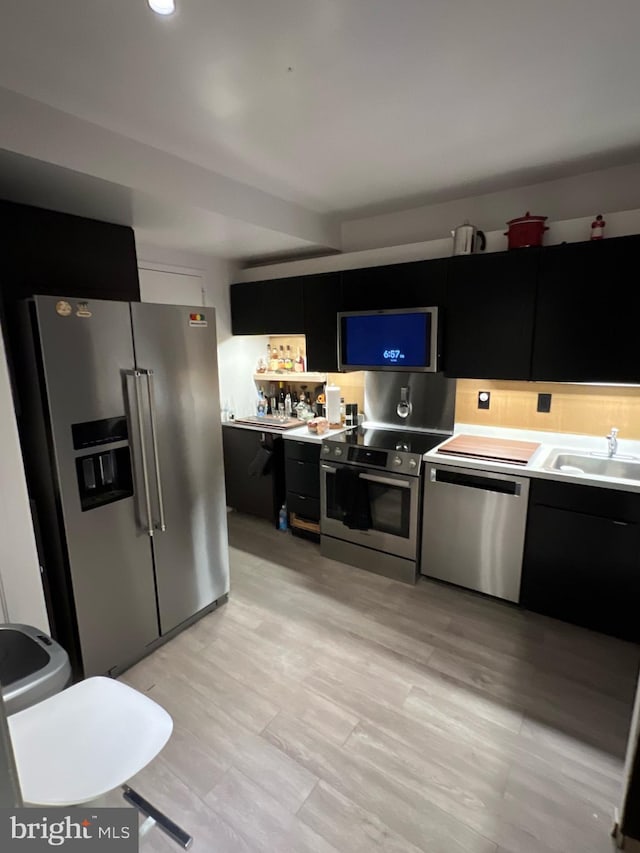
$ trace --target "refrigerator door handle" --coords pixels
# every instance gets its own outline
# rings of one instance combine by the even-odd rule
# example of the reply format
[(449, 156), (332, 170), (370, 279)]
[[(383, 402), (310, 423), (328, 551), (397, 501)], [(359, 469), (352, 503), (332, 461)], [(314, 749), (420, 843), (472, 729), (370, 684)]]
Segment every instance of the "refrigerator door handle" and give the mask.
[(162, 484), (159, 457), (157, 438), (156, 411), (156, 406), (153, 370), (145, 370), (149, 403), (151, 435), (155, 471), (156, 487), (158, 501), (159, 515), (159, 523), (156, 527), (162, 532), (166, 531)]
[(154, 530), (152, 523), (152, 518), (148, 471), (145, 441), (145, 434), (142, 410), (142, 399), (140, 385), (142, 374), (140, 370), (134, 370), (133, 373), (136, 398), (137, 417), (138, 425), (141, 454), (141, 464), (143, 477), (144, 493), (146, 513), (146, 526), (148, 535), (153, 538)]

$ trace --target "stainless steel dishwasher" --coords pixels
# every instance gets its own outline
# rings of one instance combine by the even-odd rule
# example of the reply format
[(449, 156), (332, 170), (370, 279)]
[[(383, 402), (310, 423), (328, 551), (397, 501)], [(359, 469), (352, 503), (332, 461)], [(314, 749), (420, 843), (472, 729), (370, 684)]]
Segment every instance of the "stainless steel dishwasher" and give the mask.
[(514, 602), (518, 602), (520, 585), (529, 485), (527, 478), (427, 463), (424, 482), (423, 522), (420, 570), (422, 574)]

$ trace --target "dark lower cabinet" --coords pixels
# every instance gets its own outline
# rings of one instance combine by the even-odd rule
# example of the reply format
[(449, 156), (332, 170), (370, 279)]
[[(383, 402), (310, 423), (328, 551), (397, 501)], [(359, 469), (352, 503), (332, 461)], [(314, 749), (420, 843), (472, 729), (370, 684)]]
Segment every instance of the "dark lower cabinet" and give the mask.
[(223, 427), (223, 450), (227, 506), (242, 512), (267, 519), (277, 526), (279, 509), (285, 501), (283, 440), (280, 436), (230, 425)]
[(532, 478), (521, 587), (520, 604), (531, 610), (629, 641), (640, 642), (640, 620), (637, 615), (640, 598), (640, 494)]
[(286, 496), (290, 527), (293, 534), (319, 541), (320, 524), (320, 444), (298, 441), (294, 439), (284, 439), (285, 451), (285, 464)]

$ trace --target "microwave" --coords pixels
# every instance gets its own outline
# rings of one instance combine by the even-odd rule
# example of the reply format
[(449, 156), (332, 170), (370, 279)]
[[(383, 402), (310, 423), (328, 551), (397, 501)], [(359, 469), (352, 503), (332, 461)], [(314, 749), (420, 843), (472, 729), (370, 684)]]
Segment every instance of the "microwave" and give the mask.
[(439, 368), (440, 346), (437, 307), (421, 307), (419, 308), (341, 312), (337, 314), (338, 368), (342, 371), (366, 370), (384, 371), (438, 372)]

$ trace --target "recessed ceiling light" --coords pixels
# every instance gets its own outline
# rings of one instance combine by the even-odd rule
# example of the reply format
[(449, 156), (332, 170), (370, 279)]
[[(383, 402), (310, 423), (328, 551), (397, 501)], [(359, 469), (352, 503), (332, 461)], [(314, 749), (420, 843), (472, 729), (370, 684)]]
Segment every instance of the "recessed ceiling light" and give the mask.
[(151, 9), (158, 14), (165, 15), (171, 15), (175, 10), (175, 0), (148, 0), (148, 3)]

